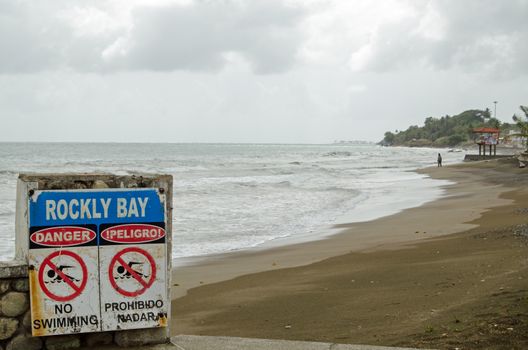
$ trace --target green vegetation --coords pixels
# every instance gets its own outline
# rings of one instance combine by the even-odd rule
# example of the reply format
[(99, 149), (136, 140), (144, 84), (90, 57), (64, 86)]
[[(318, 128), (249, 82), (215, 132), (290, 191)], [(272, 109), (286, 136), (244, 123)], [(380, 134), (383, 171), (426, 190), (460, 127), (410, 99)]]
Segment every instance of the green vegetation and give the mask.
[(524, 116), (520, 116), (516, 115), (513, 116), (513, 119), (516, 123), (519, 132), (511, 135), (512, 136), (520, 136), (524, 138), (526, 143), (525, 142), (526, 151), (528, 151), (528, 106), (522, 106), (521, 104), (520, 108), (524, 114)]
[(437, 147), (451, 147), (471, 142), (473, 137), (472, 130), (478, 127), (484, 127), (501, 128), (501, 131), (515, 127), (506, 123), (502, 124), (498, 119), (491, 117), (489, 109), (485, 110), (469, 110), (454, 116), (447, 115), (439, 118), (431, 117), (426, 118), (423, 127), (415, 126), (410, 126), (406, 131), (386, 132), (383, 139), (380, 144), (389, 146), (394, 145), (422, 147), (426, 147), (430, 146)]

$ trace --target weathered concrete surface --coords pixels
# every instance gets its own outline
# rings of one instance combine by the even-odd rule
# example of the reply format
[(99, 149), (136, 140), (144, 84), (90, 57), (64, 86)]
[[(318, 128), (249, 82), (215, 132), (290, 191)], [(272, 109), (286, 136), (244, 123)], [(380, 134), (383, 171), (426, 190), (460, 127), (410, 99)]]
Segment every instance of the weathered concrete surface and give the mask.
[[(364, 345), (340, 344), (313, 342), (293, 341), (279, 340), (257, 339), (230, 337), (197, 336), (185, 335), (180, 335), (171, 338), (171, 342), (166, 344), (132, 347), (127, 348), (127, 350), (418, 350), (411, 348), (391, 347)], [(102, 346), (97, 349), (104, 350), (117, 350), (122, 349), (115, 346)], [(89, 349), (87, 346), (80, 349), (85, 350)]]
[(292, 341), (278, 340), (256, 339), (229, 337), (190, 336), (186, 335), (181, 335), (170, 338), (173, 345), (167, 345), (167, 347), (158, 349), (159, 350), (163, 349), (207, 350), (405, 350), (410, 350), (410, 348), (400, 348), (363, 345), (338, 344), (314, 342)]
[(514, 156), (515, 155), (486, 155), (470, 154), (466, 154), (464, 158), (464, 161), (477, 161), (494, 159), (503, 158), (510, 158)]
[(37, 182), (39, 190), (82, 189), (122, 188), (136, 188), (153, 187), (161, 182), (172, 182), (172, 175), (150, 174), (120, 175), (104, 174), (78, 174), (70, 173), (53, 174), (20, 174), (19, 179), (28, 182)]
[(0, 279), (11, 278), (19, 278), (28, 276), (28, 272), (27, 263), (20, 261), (15, 260), (13, 261), (4, 261), (0, 262)]

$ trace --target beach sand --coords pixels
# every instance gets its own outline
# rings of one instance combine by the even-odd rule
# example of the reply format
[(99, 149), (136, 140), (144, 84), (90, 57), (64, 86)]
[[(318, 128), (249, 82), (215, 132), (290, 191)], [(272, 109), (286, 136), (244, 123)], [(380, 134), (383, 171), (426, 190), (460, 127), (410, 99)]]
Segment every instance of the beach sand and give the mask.
[(452, 180), (454, 184), (446, 186), (446, 196), (439, 200), (386, 217), (368, 222), (340, 225), (342, 232), (322, 240), (267, 249), (215, 256), (193, 265), (175, 268), (173, 273), (172, 334), (216, 335), (382, 345), (393, 345), (451, 349), (528, 348), (528, 181), (528, 171), (516, 168), (514, 161), (500, 160), (421, 170), (434, 178)]

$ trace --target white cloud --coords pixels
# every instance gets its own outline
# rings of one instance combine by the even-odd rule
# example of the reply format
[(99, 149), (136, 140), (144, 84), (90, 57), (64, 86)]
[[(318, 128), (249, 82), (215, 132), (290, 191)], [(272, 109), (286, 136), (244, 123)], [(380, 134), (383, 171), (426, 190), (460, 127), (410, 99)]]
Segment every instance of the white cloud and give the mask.
[(404, 128), (422, 122), (424, 117), (460, 113), (463, 109), (493, 107), (491, 102), (498, 99), (500, 119), (508, 120), (527, 96), (528, 23), (523, 16), (528, 12), (528, 0), (497, 1), (453, 0), (221, 0), (48, 0), (30, 1), (0, 0), (0, 121), (0, 140), (23, 140), (215, 142), (320, 142), (353, 138), (380, 140), (384, 131)]
[(160, 71), (184, 70), (210, 72), (222, 70), (228, 65), (238, 64), (247, 65), (254, 73), (281, 73), (300, 66), (348, 65), (354, 71), (369, 71), (384, 72), (418, 66), (428, 69), (455, 69), (506, 78), (527, 72), (528, 50), (528, 25), (524, 15), (528, 10), (528, 0), (505, 1), (481, 0), (429, 0), (363, 0), (349, 1), (327, 0), (230, 0), (220, 1), (192, 0), (141, 0), (57, 1), (45, 0), (34, 2), (0, 0), (0, 45), (7, 54), (0, 57), (0, 73), (23, 73), (67, 68), (87, 72), (102, 72), (143, 70)]
[(187, 5), (174, 5), (159, 7), (139, 7), (133, 13), (133, 26), (125, 37), (118, 38), (115, 43), (105, 50), (104, 55), (106, 62), (118, 69), (139, 69), (161, 71), (180, 70), (214, 71), (223, 68), (227, 62), (225, 54), (235, 53), (245, 58), (257, 73), (269, 73), (286, 71), (294, 64), (300, 39), (296, 23), (301, 14), (299, 9), (285, 4), (279, 1), (271, 2), (263, 0), (256, 1), (235, 1), (213, 2), (198, 1)]
[(510, 78), (516, 75), (528, 74), (528, 67), (521, 63), (528, 61), (528, 57), (525, 43), (528, 42), (528, 26), (524, 17), (528, 10), (528, 0), (510, 1), (479, 1), (475, 0), (453, 1), (408, 2), (414, 6), (414, 10), (396, 20), (380, 22), (373, 26), (369, 41), (350, 55), (350, 65), (355, 70), (362, 70), (384, 72), (394, 70), (406, 69), (417, 66), (443, 70), (453, 69), (465, 72), (471, 72), (490, 77)]
[(0, 44), (9, 55), (3, 55), (0, 59), (0, 72), (11, 73), (59, 69), (66, 67), (80, 71), (101, 72), (132, 70), (170, 71), (177, 70), (214, 71), (222, 68), (230, 62), (224, 56), (234, 52), (243, 57), (256, 73), (271, 73), (287, 71), (295, 64), (298, 48), (302, 40), (296, 24), (303, 14), (299, 7), (282, 1), (245, 1), (229, 0), (218, 2), (197, 0), (199, 1), (166, 1), (146, 2), (102, 1), (86, 3), (77, 1), (0, 2)]

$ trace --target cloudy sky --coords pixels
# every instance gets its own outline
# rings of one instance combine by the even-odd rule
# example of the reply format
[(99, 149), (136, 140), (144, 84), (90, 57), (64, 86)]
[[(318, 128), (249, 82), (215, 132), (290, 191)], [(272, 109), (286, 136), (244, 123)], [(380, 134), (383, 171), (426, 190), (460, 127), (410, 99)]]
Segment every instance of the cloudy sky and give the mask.
[(167, 142), (247, 142), (326, 143), (341, 139), (379, 141), (387, 130), (404, 129), (413, 124), (421, 125), (425, 117), (457, 114), (467, 109), (492, 107), (497, 100), (497, 118), (508, 122), (521, 104), (528, 104), (528, 0), (177, 0), (114, 0), (102, 1), (45, 0), (33, 1), (0, 0), (0, 141)]

